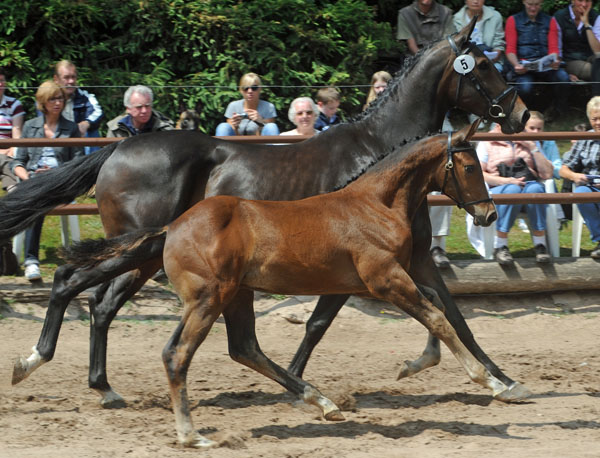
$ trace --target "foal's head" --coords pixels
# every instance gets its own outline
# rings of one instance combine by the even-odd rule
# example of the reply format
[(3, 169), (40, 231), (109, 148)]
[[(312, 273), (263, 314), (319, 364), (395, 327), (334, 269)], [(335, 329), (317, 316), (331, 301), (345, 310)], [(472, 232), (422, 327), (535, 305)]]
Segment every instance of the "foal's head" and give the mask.
[(484, 181), (482, 169), (474, 148), (469, 142), (475, 132), (480, 121), (476, 120), (471, 126), (466, 127), (454, 134), (448, 134), (447, 139), (440, 140), (437, 136), (434, 148), (441, 148), (440, 154), (443, 158), (435, 172), (435, 181), (440, 190), (456, 202), (459, 207), (464, 209), (474, 217), (475, 225), (489, 226), (497, 217), (495, 206), (490, 197)]

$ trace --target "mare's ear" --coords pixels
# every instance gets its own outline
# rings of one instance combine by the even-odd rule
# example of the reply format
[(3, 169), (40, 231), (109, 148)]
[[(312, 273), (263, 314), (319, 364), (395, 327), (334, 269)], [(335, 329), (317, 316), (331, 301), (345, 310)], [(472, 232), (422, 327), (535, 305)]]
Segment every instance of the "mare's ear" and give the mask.
[(477, 118), (470, 126), (466, 126), (455, 134), (452, 139), (452, 145), (455, 146), (461, 143), (469, 142), (473, 136), (477, 131), (477, 129), (481, 121), (481, 118)]
[(472, 19), (470, 23), (468, 24), (456, 35), (455, 40), (459, 49), (463, 49), (466, 43), (468, 42), (477, 22), (478, 17), (476, 14)]

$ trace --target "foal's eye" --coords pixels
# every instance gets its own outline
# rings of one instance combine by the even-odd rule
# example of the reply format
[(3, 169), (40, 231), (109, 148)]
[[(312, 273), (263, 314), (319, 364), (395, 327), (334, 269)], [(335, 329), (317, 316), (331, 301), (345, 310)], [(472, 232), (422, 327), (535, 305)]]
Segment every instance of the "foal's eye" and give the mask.
[(476, 168), (472, 165), (468, 165), (464, 166), (465, 173), (473, 173), (475, 169)]

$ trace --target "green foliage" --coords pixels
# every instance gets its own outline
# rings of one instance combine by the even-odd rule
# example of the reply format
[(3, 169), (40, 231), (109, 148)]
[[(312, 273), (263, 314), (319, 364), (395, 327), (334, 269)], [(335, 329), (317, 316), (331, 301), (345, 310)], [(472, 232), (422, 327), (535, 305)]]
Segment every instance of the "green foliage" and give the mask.
[[(399, 48), (393, 38), (390, 24), (375, 22), (375, 10), (363, 1), (351, 0), (329, 1), (273, 0), (251, 1), (213, 0), (198, 1), (165, 0), (24, 0), (20, 2), (3, 2), (3, 13), (0, 18), (0, 63), (8, 67), (13, 93), (27, 105), (29, 114), (33, 115), (33, 95), (40, 82), (52, 76), (52, 64), (63, 58), (71, 60), (78, 66), (81, 86), (90, 85), (111, 119), (122, 111), (122, 95), (126, 87), (135, 84), (145, 84), (155, 88), (157, 109), (172, 117), (176, 116), (179, 102), (191, 107), (201, 101), (204, 131), (212, 132), (217, 122), (221, 122), (226, 104), (240, 96), (235, 86), (243, 73), (253, 71), (261, 75), (264, 84), (273, 86), (262, 95), (275, 104), (280, 113), (286, 113), (290, 100), (301, 95), (314, 95), (316, 87), (309, 90), (283, 86), (355, 85), (368, 83), (378, 54)], [(354, 113), (364, 102), (364, 90), (353, 89), (344, 91), (343, 108)]]

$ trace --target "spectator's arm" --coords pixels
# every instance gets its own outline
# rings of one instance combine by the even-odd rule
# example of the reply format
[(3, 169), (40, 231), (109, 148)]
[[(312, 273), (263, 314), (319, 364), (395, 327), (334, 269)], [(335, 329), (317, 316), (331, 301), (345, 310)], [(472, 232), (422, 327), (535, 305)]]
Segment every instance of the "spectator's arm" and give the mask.
[(586, 184), (588, 181), (586, 175), (582, 173), (577, 173), (571, 170), (568, 166), (563, 164), (560, 170), (560, 176), (567, 179), (572, 181), (577, 184)]
[(517, 49), (517, 33), (514, 18), (515, 17), (511, 16), (506, 20), (505, 31), (506, 54), (514, 54), (516, 59)]
[(553, 16), (550, 21), (550, 25), (547, 38), (548, 42), (548, 55), (555, 53), (558, 56), (560, 56), (559, 41), (558, 25), (555, 18)]
[(90, 93), (86, 91), (82, 91), (87, 98), (86, 111), (87, 115), (85, 121), (89, 122), (89, 129), (93, 130), (97, 130), (99, 126), (100, 122), (104, 116), (103, 111), (95, 95)]
[(594, 53), (600, 53), (600, 17), (599, 15), (594, 23), (589, 25), (593, 28), (590, 30), (586, 30), (586, 35), (589, 44), (591, 48)]

